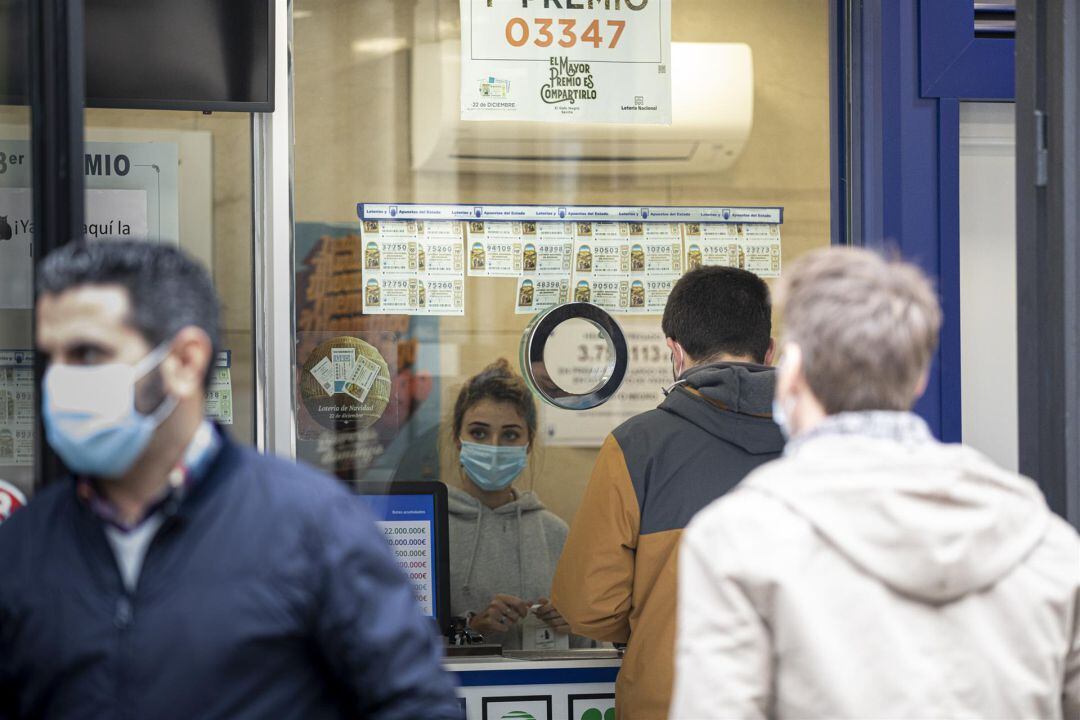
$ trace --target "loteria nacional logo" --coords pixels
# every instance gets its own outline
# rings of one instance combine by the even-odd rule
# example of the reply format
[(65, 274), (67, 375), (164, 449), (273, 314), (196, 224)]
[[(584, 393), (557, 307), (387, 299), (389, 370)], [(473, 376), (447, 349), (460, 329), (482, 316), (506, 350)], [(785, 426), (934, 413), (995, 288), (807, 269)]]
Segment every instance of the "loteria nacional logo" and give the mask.
[(588, 708), (581, 716), (579, 720), (615, 720), (615, 708), (610, 708), (603, 712), (597, 708)]

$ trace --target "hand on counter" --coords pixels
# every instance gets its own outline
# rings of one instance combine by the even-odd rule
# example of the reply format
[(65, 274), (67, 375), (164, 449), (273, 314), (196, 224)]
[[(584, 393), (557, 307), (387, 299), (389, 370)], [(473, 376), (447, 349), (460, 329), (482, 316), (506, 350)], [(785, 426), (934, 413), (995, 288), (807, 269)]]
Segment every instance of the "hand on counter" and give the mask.
[(470, 622), (470, 627), (474, 630), (485, 635), (495, 632), (502, 633), (506, 632), (528, 614), (529, 608), (528, 604), (520, 598), (505, 594), (497, 594), (486, 609), (474, 616)]
[(561, 635), (569, 635), (571, 631), (569, 624), (554, 607), (549, 599), (545, 598), (541, 598), (536, 601), (541, 606), (535, 610), (536, 616), (543, 621), (557, 633)]

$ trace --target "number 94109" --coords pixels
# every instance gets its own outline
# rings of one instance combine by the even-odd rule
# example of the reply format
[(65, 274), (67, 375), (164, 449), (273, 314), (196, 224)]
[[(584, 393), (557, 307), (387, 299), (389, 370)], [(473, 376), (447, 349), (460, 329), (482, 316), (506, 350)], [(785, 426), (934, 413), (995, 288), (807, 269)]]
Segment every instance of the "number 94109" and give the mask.
[(556, 45), (567, 49), (575, 47), (579, 44), (592, 44), (594, 48), (607, 47), (613, 49), (617, 47), (626, 25), (626, 20), (609, 20), (602, 25), (600, 20), (592, 20), (582, 31), (576, 20), (571, 19), (535, 18), (532, 25), (523, 17), (514, 17), (509, 20), (505, 29), (506, 40), (512, 47), (521, 48), (530, 42), (537, 47), (546, 48)]

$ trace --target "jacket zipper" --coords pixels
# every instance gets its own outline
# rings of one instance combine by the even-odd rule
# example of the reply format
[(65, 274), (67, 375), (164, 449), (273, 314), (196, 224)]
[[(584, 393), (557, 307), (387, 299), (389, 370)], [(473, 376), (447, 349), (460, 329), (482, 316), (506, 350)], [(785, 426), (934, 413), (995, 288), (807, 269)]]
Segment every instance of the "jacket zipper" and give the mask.
[(117, 630), (117, 697), (120, 705), (115, 709), (125, 718), (133, 717), (133, 704), (131, 694), (129, 671), (131, 663), (131, 652), (130, 629), (135, 621), (133, 596), (124, 587), (118, 597), (116, 603), (114, 617), (114, 624)]
[(120, 717), (132, 720), (137, 720), (135, 710), (135, 699), (132, 687), (131, 669), (134, 665), (134, 661), (131, 636), (136, 618), (137, 602), (140, 588), (154, 550), (161, 540), (163, 535), (172, 530), (173, 516), (167, 516), (149, 542), (137, 577), (133, 588), (129, 590), (124, 581), (118, 562), (114, 562), (121, 590), (116, 602), (114, 616), (114, 624), (117, 630), (117, 696), (120, 704), (117, 710)]

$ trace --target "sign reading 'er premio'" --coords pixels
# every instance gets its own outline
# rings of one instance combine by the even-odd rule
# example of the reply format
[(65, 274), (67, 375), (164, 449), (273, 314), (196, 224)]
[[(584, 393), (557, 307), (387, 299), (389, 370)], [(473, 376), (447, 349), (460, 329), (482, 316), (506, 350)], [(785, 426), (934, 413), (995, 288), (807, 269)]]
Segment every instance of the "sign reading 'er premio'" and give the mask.
[(462, 117), (466, 120), (503, 120), (662, 124), (671, 123), (671, 79), (670, 74), (671, 0), (460, 0), (462, 36), (462, 68), (461, 89)]

